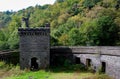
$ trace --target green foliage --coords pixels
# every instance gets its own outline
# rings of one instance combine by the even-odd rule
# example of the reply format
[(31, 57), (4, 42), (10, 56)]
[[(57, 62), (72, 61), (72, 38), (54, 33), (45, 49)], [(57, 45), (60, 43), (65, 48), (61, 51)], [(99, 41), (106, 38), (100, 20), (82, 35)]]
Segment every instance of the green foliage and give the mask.
[(81, 32), (82, 37), (81, 41), (82, 45), (90, 45), (88, 46), (92, 45), (93, 46), (98, 44), (97, 35), (97, 27), (96, 29), (97, 26), (95, 21), (94, 20), (92, 21), (87, 21), (82, 25), (80, 29), (80, 34)]
[(0, 69), (3, 70), (4, 70), (6, 71), (11, 69), (15, 66), (12, 64), (8, 64), (4, 62), (0, 61)]
[(104, 74), (106, 73), (102, 71), (102, 67), (99, 67), (98, 72), (97, 70), (97, 74)]
[[(72, 79), (76, 78), (80, 79), (78, 78), (91, 79), (114, 79), (112, 78), (107, 75), (103, 74), (99, 75), (100, 74), (94, 74), (86, 71), (86, 72), (82, 69), (84, 69), (84, 66), (76, 64), (77, 65), (69, 65), (69, 67), (72, 66), (70, 67), (74, 69), (69, 70), (66, 66), (67, 69), (63, 69), (61, 66), (61, 68), (57, 67), (52, 68), (47, 70), (48, 71), (43, 70), (32, 72), (34, 71), (29, 71), (28, 69), (22, 70), (19, 69), (21, 68), (17, 65), (15, 66), (11, 64), (9, 64), (9, 65), (4, 62), (1, 62), (0, 60), (0, 77), (3, 79), (32, 79), (30, 78), (37, 79), (57, 79), (55, 78), (59, 79), (63, 78), (64, 79)], [(9, 74), (6, 74), (7, 73)]]
[(79, 71), (87, 71), (84, 65), (82, 64), (76, 64), (71, 67), (74, 68), (74, 70)]
[(115, 78), (109, 77), (109, 76), (105, 74), (100, 74), (102, 75), (96, 75), (85, 78), (86, 79), (113, 79)]
[(115, 7), (117, 11), (120, 7), (120, 0), (117, 0), (117, 2), (115, 6)]
[(64, 0), (56, 0), (56, 3), (64, 2)]
[(19, 45), (18, 32), (17, 30), (14, 30), (10, 36), (10, 38), (8, 40), (8, 44), (10, 49), (18, 49)]
[(84, 65), (82, 64), (71, 64), (71, 61), (68, 59), (63, 59), (61, 58), (62, 61), (60, 62), (63, 62), (63, 66), (60, 65), (60, 67), (64, 69), (65, 70), (78, 71), (86, 71), (86, 69)]
[(69, 33), (69, 41), (70, 45), (80, 45), (80, 41), (78, 40), (81, 40), (81, 36), (82, 37), (79, 31), (80, 30), (76, 28), (72, 28), (70, 32)]
[(5, 30), (1, 29), (0, 32), (0, 50), (5, 50), (9, 48), (8, 44), (7, 43), (7, 38), (5, 34)]
[(84, 0), (83, 5), (85, 7), (89, 9), (90, 9), (94, 7), (96, 3), (100, 2), (102, 0)]
[(117, 1), (118, 0), (114, 1), (116, 0), (104, 0), (100, 3), (102, 3), (101, 6), (105, 7), (103, 8), (107, 8), (112, 7), (110, 8), (115, 7), (115, 5)]
[(59, 37), (58, 41), (59, 39), (59, 44), (62, 45), (66, 46), (70, 44), (68, 43), (69, 39), (68, 41), (69, 38), (67, 34), (62, 34), (61, 37)]
[(6, 41), (0, 41), (0, 50), (4, 50), (9, 49), (9, 46)]
[(51, 35), (50, 41), (50, 45), (53, 46), (57, 46), (58, 44), (58, 40), (52, 36)]
[(10, 11), (6, 11), (4, 12), (0, 12), (0, 28), (3, 27), (7, 27), (10, 21), (11, 21), (12, 15), (14, 12)]
[[(58, 0), (52, 5), (45, 5), (43, 6), (37, 5), (34, 7), (29, 7), (25, 9), (21, 10), (17, 12), (8, 11), (4, 12), (0, 12), (0, 45), (0, 49), (14, 49), (18, 48), (18, 38), (17, 29), (22, 26), (21, 19), (23, 15), (27, 15), (30, 14), (29, 23), (30, 27), (41, 27), (45, 26), (46, 23), (50, 23), (51, 27), (51, 45), (68, 45), (66, 46), (73, 45), (93, 45), (91, 46), (100, 45), (120, 45), (120, 12), (118, 7), (120, 6), (120, 5), (118, 5), (120, 1), (118, 0)], [(1, 27), (3, 27), (5, 28), (1, 28)], [(116, 6), (117, 4), (117, 8)]]
[(4, 31), (2, 30), (0, 30), (0, 40), (2, 41), (6, 40), (5, 39)]
[(118, 29), (116, 25), (114, 23), (114, 19), (108, 16), (105, 16), (98, 18), (97, 24), (98, 26), (97, 25), (98, 33), (97, 37), (98, 35), (99, 45), (115, 45), (116, 43), (116, 39), (118, 39), (118, 35), (117, 32), (118, 34)]

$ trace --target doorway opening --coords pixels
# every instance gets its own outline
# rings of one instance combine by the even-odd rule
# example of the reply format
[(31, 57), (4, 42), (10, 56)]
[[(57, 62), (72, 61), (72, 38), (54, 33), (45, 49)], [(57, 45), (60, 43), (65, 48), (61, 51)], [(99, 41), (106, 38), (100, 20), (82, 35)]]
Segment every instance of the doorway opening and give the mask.
[(75, 64), (81, 64), (80, 58), (79, 57), (75, 57)]
[(87, 67), (91, 67), (91, 61), (92, 63), (91, 59), (86, 59), (86, 65)]
[(38, 70), (38, 67), (37, 58), (33, 57), (35, 58), (31, 58), (31, 70)]
[(101, 69), (102, 73), (105, 73), (106, 71), (106, 62), (102, 62), (102, 68)]

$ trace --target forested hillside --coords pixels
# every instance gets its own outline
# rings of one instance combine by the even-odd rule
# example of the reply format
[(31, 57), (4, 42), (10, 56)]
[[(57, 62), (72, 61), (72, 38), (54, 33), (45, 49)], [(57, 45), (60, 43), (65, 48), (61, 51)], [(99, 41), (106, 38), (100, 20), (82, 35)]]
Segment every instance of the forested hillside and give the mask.
[(9, 23), (12, 17), (12, 14), (15, 12), (10, 11), (6, 11), (4, 12), (0, 12), (0, 28), (8, 26)]
[(17, 30), (19, 26), (20, 28), (22, 24), (21, 20), (23, 16), (27, 16), (28, 14), (30, 15), (29, 22), (30, 27), (45, 27), (43, 26), (47, 23), (50, 23), (51, 27), (51, 46), (56, 45), (75, 46), (84, 45), (84, 46), (88, 45), (93, 46), (116, 46), (120, 45), (120, 0), (58, 0), (52, 5), (45, 5), (43, 6), (37, 5), (34, 7), (29, 7), (26, 9), (21, 10), (17, 12), (8, 12), (1, 12), (0, 15), (0, 27), (5, 27), (0, 29), (0, 48), (1, 50), (10, 49), (17, 49), (18, 47), (18, 42), (19, 42)]

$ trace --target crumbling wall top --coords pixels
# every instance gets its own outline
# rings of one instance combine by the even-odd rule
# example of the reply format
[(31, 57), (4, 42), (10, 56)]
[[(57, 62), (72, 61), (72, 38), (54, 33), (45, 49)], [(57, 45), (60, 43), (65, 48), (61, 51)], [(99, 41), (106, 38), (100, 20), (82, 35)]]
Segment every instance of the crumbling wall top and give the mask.
[(41, 27), (39, 28), (18, 28), (18, 32), (20, 36), (29, 35), (49, 35), (50, 31), (50, 28), (48, 27)]

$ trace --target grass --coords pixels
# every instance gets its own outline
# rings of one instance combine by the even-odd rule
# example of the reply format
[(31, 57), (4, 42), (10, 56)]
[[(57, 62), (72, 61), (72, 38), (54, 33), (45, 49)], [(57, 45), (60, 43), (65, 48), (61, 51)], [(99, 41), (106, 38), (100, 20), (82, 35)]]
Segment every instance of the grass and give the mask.
[(48, 72), (43, 71), (45, 70), (41, 70), (36, 72), (30, 72), (32, 71), (19, 75), (14, 75), (10, 77), (4, 79), (81, 79), (85, 77), (88, 77), (94, 74), (90, 73), (75, 73), (77, 72), (72, 73), (58, 72), (60, 73)]
[(20, 70), (18, 64), (17, 66), (5, 64), (4, 62), (0, 62), (0, 79), (113, 79), (104, 74), (101, 75), (95, 74), (85, 71), (84, 72), (79, 70), (78, 71), (76, 70), (68, 70), (64, 68), (53, 68), (46, 70), (48, 71), (43, 70), (37, 71), (31, 71), (26, 69), (24, 70)]

